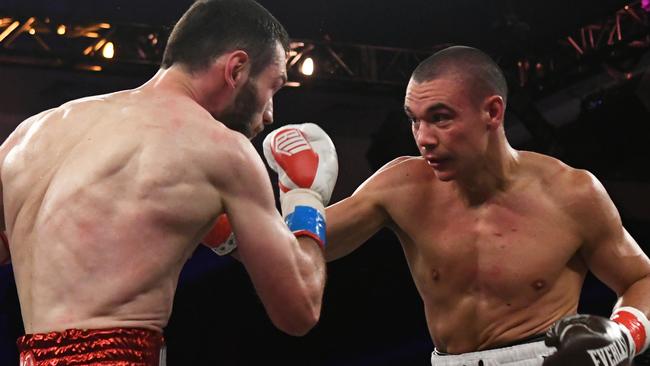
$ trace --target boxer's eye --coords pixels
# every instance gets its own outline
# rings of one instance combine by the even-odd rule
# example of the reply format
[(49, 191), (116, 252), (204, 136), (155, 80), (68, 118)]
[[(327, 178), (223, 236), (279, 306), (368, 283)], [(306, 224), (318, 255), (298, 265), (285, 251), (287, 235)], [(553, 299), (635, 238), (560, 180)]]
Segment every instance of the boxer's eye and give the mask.
[(437, 114), (433, 114), (431, 117), (431, 122), (437, 123), (440, 122), (446, 121), (450, 119), (450, 116), (445, 114), (439, 113)]

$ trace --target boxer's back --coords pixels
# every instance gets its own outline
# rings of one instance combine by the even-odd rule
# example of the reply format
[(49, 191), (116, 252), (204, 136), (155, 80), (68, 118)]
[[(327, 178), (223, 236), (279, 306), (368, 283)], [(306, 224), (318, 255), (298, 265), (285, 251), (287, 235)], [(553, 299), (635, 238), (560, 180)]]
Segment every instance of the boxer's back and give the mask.
[[(25, 327), (27, 333), (77, 328), (95, 328), (125, 326), (159, 329), (164, 326), (168, 318), (179, 271), (210, 222), (222, 209), (218, 190), (206, 172), (205, 144), (225, 136), (225, 129), (209, 119), (209, 115), (188, 100), (161, 95), (153, 96), (141, 91), (129, 91), (75, 101), (37, 117), (17, 145), (8, 154), (2, 167), (5, 221), (11, 234), (12, 256)], [(214, 156), (215, 168), (221, 157)]]

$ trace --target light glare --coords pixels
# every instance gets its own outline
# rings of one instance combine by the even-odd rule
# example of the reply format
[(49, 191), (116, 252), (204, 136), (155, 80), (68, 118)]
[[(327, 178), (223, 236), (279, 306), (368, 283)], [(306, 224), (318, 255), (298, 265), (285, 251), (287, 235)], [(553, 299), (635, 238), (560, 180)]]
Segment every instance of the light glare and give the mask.
[(307, 76), (309, 76), (313, 75), (314, 71), (314, 62), (312, 58), (308, 57), (303, 61), (301, 69), (301, 73)]
[(102, 50), (102, 56), (105, 58), (110, 59), (114, 57), (114, 44), (111, 42), (107, 42), (104, 46)]

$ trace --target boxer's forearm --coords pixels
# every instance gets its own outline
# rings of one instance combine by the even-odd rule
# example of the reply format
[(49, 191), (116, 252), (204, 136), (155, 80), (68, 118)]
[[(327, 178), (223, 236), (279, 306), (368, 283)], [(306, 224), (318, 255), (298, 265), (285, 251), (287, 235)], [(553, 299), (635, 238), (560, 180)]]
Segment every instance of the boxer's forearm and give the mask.
[(292, 254), (292, 259), (289, 272), (277, 280), (273, 297), (285, 291), (285, 295), (280, 297), (282, 301), (269, 301), (265, 302), (268, 313), (275, 326), (288, 334), (295, 336), (303, 336), (313, 328), (320, 318), (320, 314), (325, 280), (325, 266), (320, 247), (311, 237), (299, 237), (293, 245), (295, 249)]
[(646, 274), (645, 276), (636, 281), (630, 286), (624, 292), (619, 298), (611, 317), (612, 320), (620, 325), (630, 345), (632, 345), (632, 356), (640, 354), (646, 351), (650, 345), (650, 322), (648, 318), (650, 314), (650, 276)]
[(615, 308), (626, 306), (634, 307), (644, 313), (646, 317), (650, 317), (650, 274), (633, 283), (618, 299)]
[(327, 245), (325, 253), (325, 257), (328, 262), (341, 258), (351, 253), (358, 248), (386, 224), (386, 215), (374, 204), (372, 200), (366, 198), (362, 195), (354, 195), (326, 208), (327, 226)]
[(326, 267), (323, 255), (322, 250), (316, 241), (312, 238), (303, 236), (298, 238), (299, 247), (301, 252), (299, 256), (300, 260), (299, 267), (305, 285), (310, 295), (310, 305), (316, 314), (320, 314), (321, 307), (326, 277)]

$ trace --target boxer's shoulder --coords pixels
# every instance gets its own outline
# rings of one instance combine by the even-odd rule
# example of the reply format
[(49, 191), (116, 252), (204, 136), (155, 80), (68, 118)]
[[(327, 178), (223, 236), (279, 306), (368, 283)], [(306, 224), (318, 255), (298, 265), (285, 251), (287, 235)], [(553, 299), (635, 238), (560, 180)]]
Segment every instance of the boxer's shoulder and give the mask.
[(126, 101), (133, 92), (131, 91), (120, 91), (112, 93), (88, 96), (68, 101), (51, 110), (51, 116), (55, 118), (70, 118), (72, 113), (73, 115), (82, 114), (86, 114), (95, 112), (102, 113), (104, 108), (106, 109), (111, 108), (115, 111), (121, 110), (114, 108), (118, 105), (126, 105)]
[(406, 180), (407, 177), (409, 181), (423, 177), (430, 177), (433, 175), (431, 170), (422, 157), (418, 156), (417, 157), (411, 156), (401, 156), (387, 163), (378, 170), (373, 176), (373, 178), (390, 181), (399, 180)]
[(529, 152), (520, 152), (520, 160), (526, 174), (530, 177), (539, 181), (541, 185), (550, 191), (560, 194), (569, 192), (573, 195), (583, 190), (587, 193), (592, 189), (596, 188), (599, 183), (595, 177), (589, 171), (572, 167), (558, 159), (553, 157), (537, 153)]
[(400, 156), (387, 163), (378, 170), (378, 172), (386, 171), (392, 168), (400, 167), (402, 169), (416, 161), (420, 161), (424, 159), (422, 157), (406, 156)]
[(19, 124), (19, 125), (0, 146), (0, 168), (4, 171), (5, 159), (13, 149), (23, 143), (28, 135), (33, 135), (34, 130), (39, 128), (43, 124), (43, 120), (52, 114), (55, 109), (51, 109), (39, 113), (28, 118)]
[(572, 167), (555, 158), (540, 154), (532, 153), (523, 153), (522, 158), (532, 176), (539, 181), (541, 187), (547, 195), (566, 210), (564, 211), (583, 221), (590, 213), (599, 212), (602, 205), (608, 197), (604, 187), (592, 173), (586, 170)]
[(386, 187), (397, 187), (398, 181), (402, 180), (412, 174), (413, 170), (417, 171), (419, 165), (422, 165), (423, 159), (419, 157), (405, 156), (401, 156), (385, 164), (369, 177), (356, 191), (366, 191), (375, 188), (379, 188), (383, 190)]
[(230, 184), (238, 182), (253, 182), (258, 183), (261, 181), (267, 182), (269, 178), (265, 167), (263, 161), (251, 142), (245, 135), (230, 129), (216, 120), (212, 120), (202, 136), (203, 142), (200, 146), (200, 155), (212, 180), (216, 179), (218, 182)]
[(358, 187), (354, 195), (361, 196), (365, 199), (387, 207), (394, 205), (403, 205), (407, 197), (415, 197), (415, 191), (419, 190), (434, 189), (437, 185), (437, 181), (433, 172), (422, 157), (402, 156), (389, 162), (379, 169), (374, 174)]

